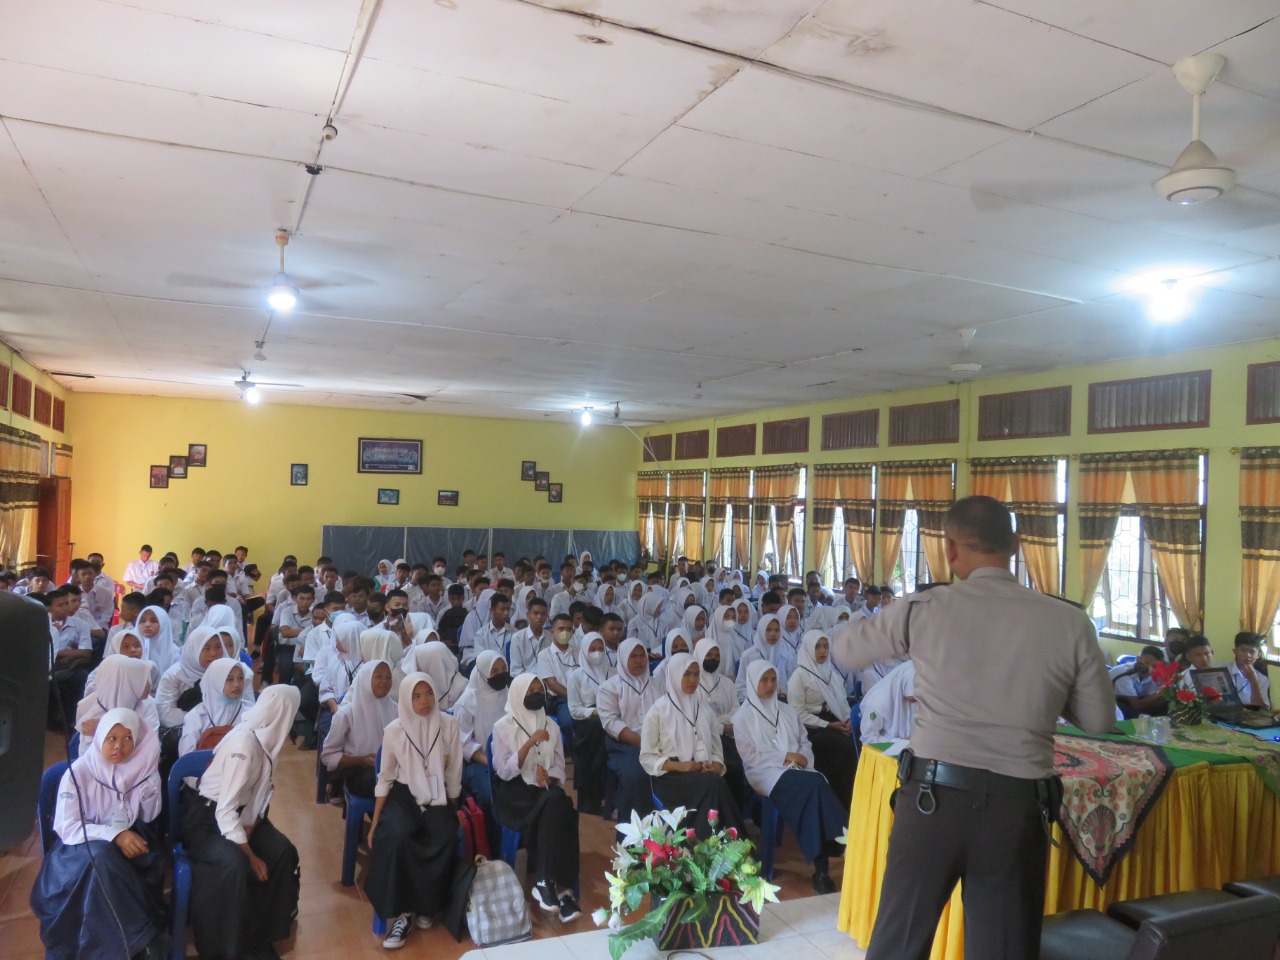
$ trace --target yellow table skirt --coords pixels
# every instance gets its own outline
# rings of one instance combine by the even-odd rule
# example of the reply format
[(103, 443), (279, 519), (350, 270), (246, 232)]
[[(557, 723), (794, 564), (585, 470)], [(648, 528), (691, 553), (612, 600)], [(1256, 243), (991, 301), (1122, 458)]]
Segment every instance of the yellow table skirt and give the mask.
[[(1050, 847), (1046, 883), (1046, 914), (1084, 908), (1104, 910), (1110, 902), (1198, 888), (1219, 888), (1224, 882), (1280, 873), (1280, 798), (1268, 790), (1249, 763), (1218, 765), (1199, 763), (1174, 770), (1166, 788), (1143, 822), (1133, 847), (1114, 869), (1106, 885), (1100, 888), (1085, 872), (1056, 825), (1053, 830), (1060, 847)], [(863, 750), (852, 801), (838, 926), (865, 948), (869, 943), (879, 900), (893, 818), (887, 801), (896, 784), (897, 761), (872, 748)], [(963, 911), (959, 886), (942, 914), (934, 944), (931, 960), (963, 960)]]

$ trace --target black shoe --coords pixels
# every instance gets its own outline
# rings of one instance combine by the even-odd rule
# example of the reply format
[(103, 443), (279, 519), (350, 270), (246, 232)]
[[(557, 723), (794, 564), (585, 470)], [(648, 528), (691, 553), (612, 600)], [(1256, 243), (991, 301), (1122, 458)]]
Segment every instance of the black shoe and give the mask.
[(535, 884), (533, 892), (536, 901), (544, 912), (554, 912), (560, 909), (560, 901), (556, 894), (554, 883), (542, 881)]
[(581, 914), (581, 910), (579, 905), (572, 895), (566, 893), (560, 897), (559, 906), (559, 914), (561, 922), (570, 922), (578, 918)]
[(812, 878), (812, 884), (817, 894), (827, 894), (835, 892), (836, 888), (832, 879), (828, 873), (815, 873)]

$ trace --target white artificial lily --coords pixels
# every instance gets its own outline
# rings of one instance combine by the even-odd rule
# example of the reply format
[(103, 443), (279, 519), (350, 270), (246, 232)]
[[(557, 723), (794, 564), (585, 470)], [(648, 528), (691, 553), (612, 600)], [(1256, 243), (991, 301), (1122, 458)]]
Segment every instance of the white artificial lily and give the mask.
[(640, 817), (637, 811), (633, 809), (630, 823), (620, 822), (616, 825), (617, 832), (621, 837), (620, 846), (629, 846), (638, 845), (643, 841), (646, 825)]
[(679, 826), (682, 820), (686, 817), (688, 811), (685, 807), (681, 806), (669, 811), (656, 811), (660, 816), (662, 820), (673, 833), (679, 830)]

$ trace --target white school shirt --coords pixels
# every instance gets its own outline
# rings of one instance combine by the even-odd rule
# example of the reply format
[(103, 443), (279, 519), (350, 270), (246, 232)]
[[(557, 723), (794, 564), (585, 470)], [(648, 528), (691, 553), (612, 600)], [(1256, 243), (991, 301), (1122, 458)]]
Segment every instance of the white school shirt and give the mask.
[(54, 651), (55, 655), (63, 650), (86, 650), (92, 648), (92, 639), (88, 628), (84, 621), (75, 617), (69, 617), (64, 622), (62, 626), (58, 627), (51, 622), (51, 631), (54, 641)]
[(133, 583), (146, 584), (148, 580), (155, 576), (158, 570), (158, 561), (151, 559), (144, 561), (137, 559), (130, 562), (126, 567), (123, 578), (126, 583)]
[(525, 627), (511, 636), (509, 668), (513, 677), (523, 673), (535, 671), (539, 654), (552, 644), (552, 634), (545, 626), (540, 635), (535, 637), (531, 627)]
[(539, 652), (535, 673), (542, 680), (553, 678), (568, 690), (570, 674), (578, 668), (579, 652), (580, 646), (572, 640), (563, 654), (555, 644)]
[(515, 632), (508, 624), (497, 629), (490, 620), (480, 628), (476, 630), (472, 638), (472, 647), (465, 652), (464, 656), (467, 661), (472, 661), (483, 651), (490, 650), (506, 660), (506, 644), (515, 636)]
[[(1252, 692), (1251, 683), (1237, 664), (1233, 661), (1228, 667), (1230, 675), (1242, 704), (1250, 704), (1252, 700)], [(1269, 692), (1269, 678), (1255, 667), (1254, 672), (1259, 684), (1263, 706), (1269, 709), (1271, 704)]]

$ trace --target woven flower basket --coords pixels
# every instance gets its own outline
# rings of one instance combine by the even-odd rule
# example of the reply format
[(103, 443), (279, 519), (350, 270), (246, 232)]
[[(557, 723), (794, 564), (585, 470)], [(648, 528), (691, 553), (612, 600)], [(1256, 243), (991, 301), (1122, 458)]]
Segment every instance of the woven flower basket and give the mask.
[(1187, 703), (1175, 702), (1170, 705), (1169, 716), (1174, 726), (1192, 726), (1204, 723), (1207, 719), (1207, 710), (1204, 703), (1198, 701)]
[(676, 904), (667, 918), (662, 931), (655, 939), (657, 948), (661, 951), (755, 944), (759, 942), (759, 915), (750, 904), (740, 904), (737, 894), (713, 894), (709, 896), (710, 910), (696, 921), (682, 923), (680, 919), (693, 909), (693, 904), (688, 898)]

